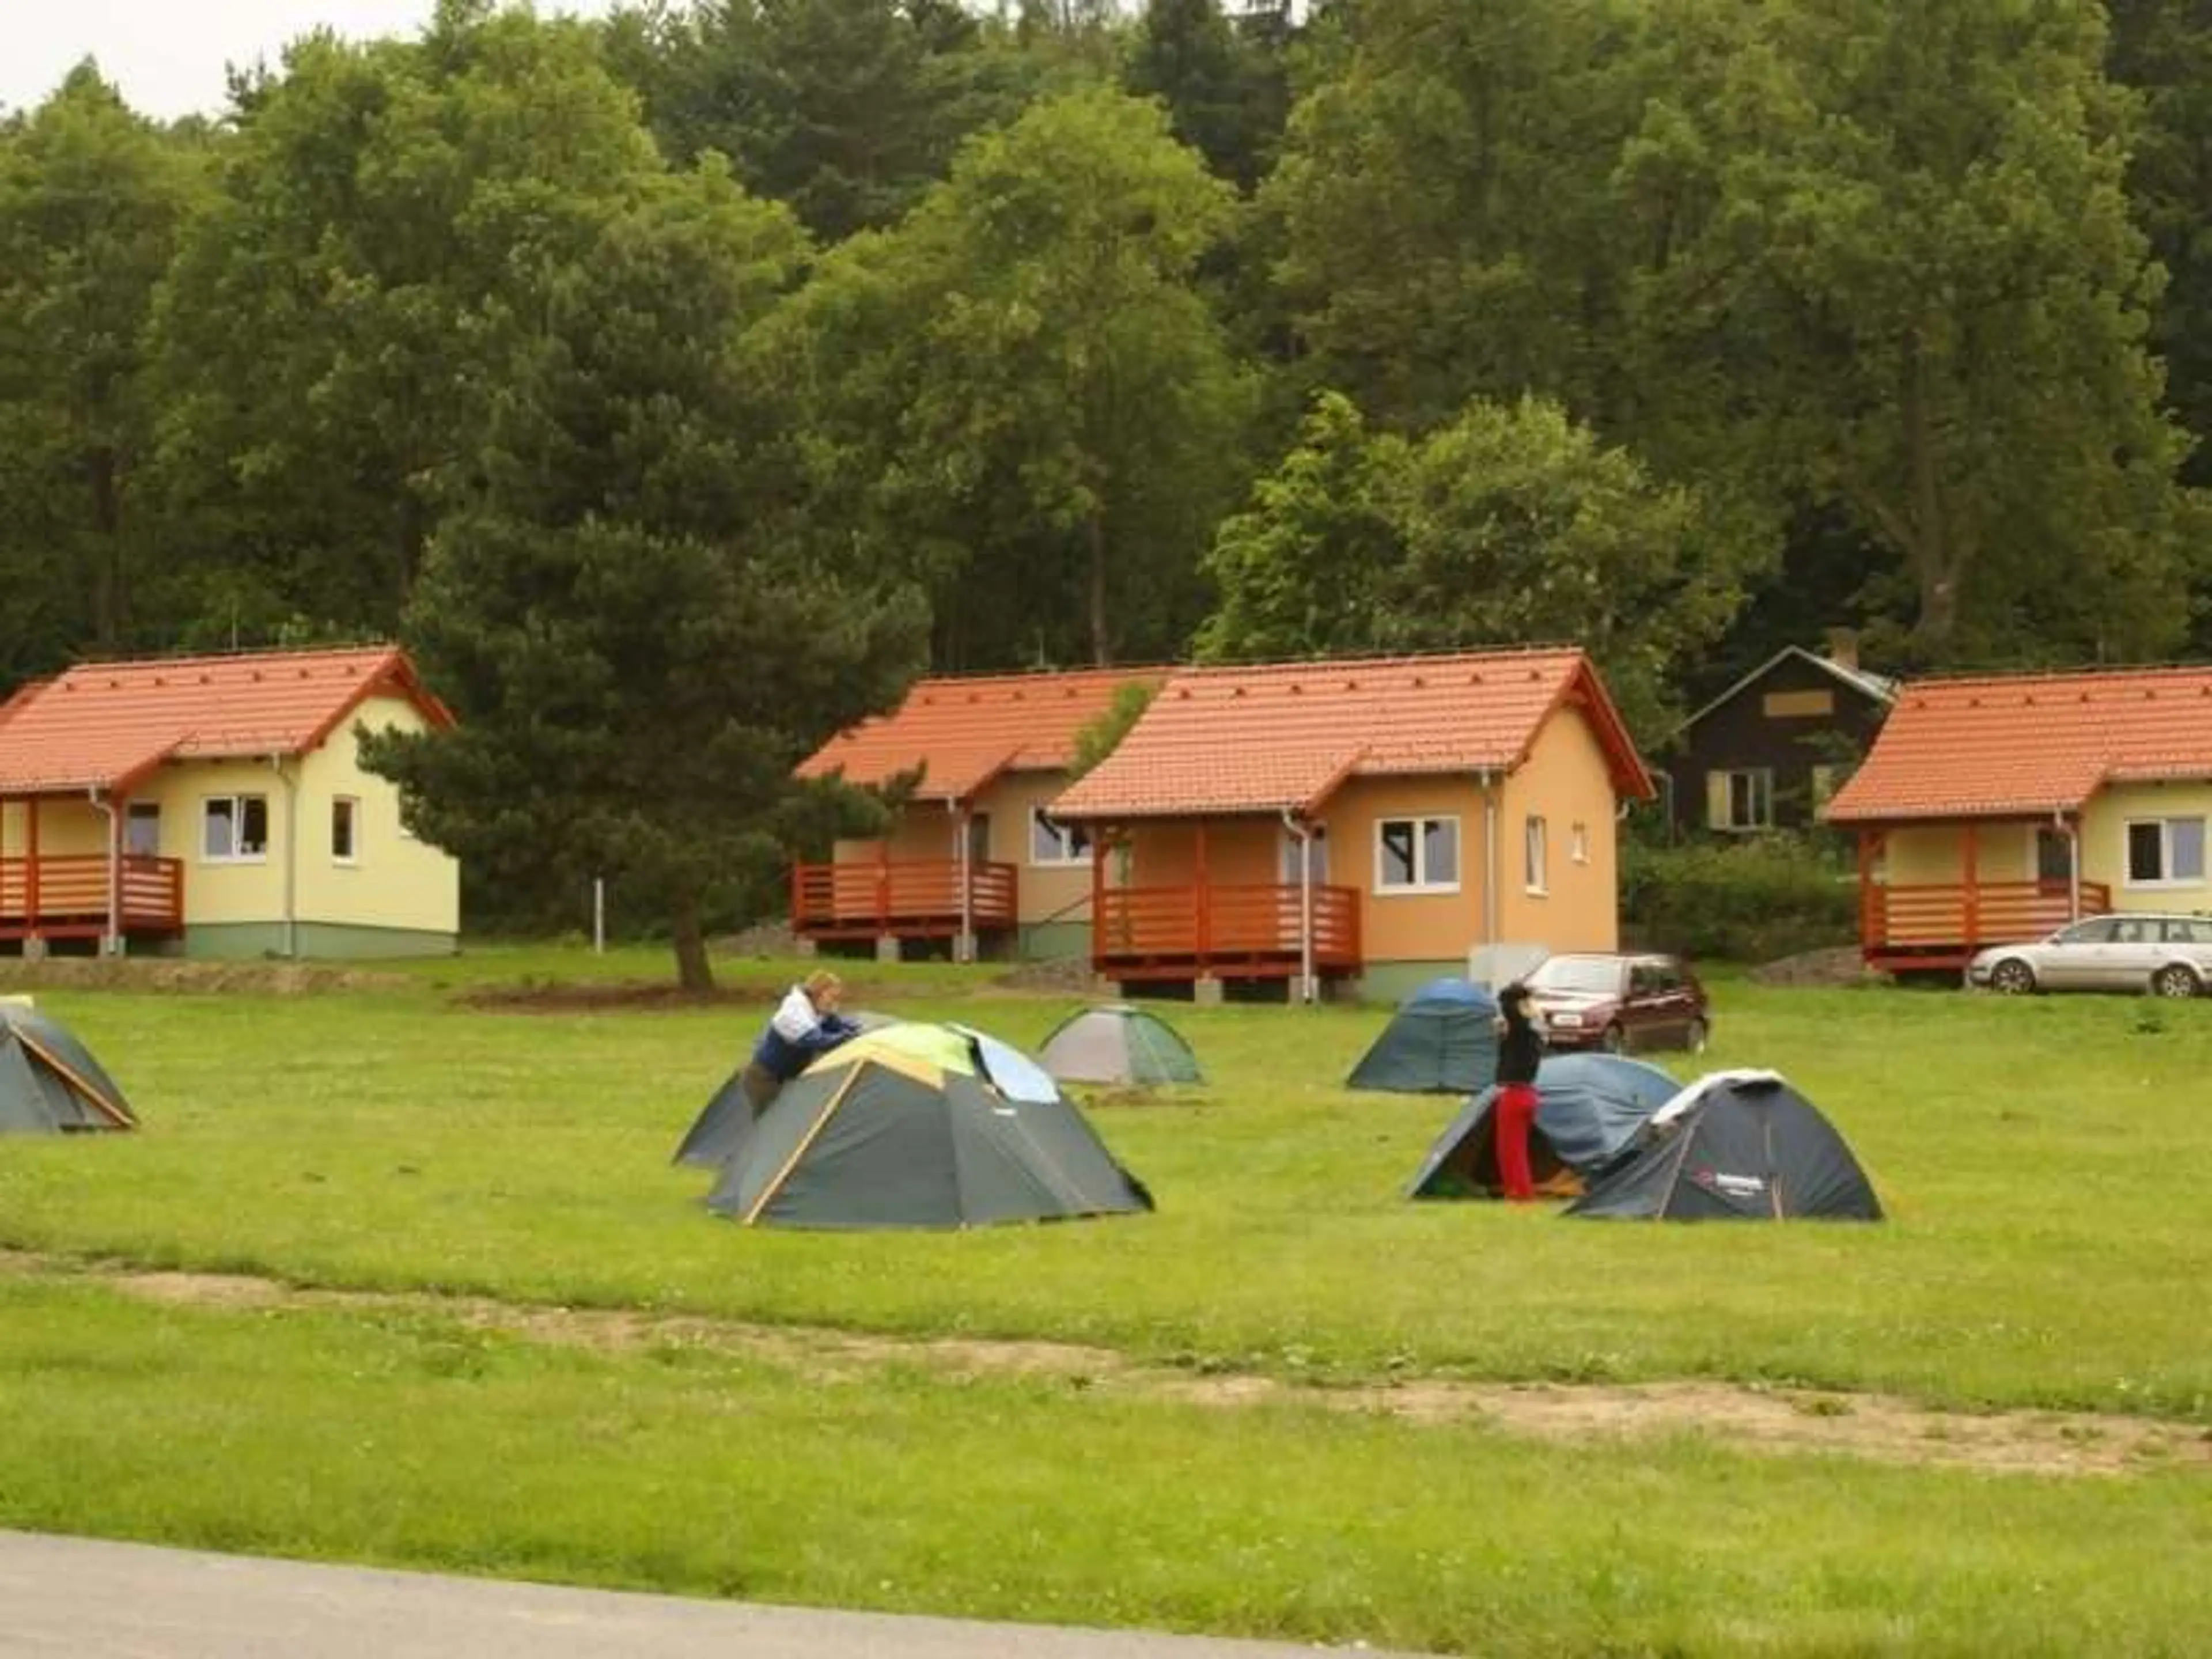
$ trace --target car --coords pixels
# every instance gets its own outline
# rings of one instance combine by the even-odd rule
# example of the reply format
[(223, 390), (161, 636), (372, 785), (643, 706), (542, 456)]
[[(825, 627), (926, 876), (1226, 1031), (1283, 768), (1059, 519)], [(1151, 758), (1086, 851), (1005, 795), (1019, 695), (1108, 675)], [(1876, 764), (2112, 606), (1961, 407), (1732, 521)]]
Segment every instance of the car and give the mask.
[(1568, 953), (1550, 956), (1524, 977), (1537, 1017), (1549, 1047), (1563, 1049), (1594, 1048), (1611, 1052), (1672, 1048), (1702, 1053), (1711, 1033), (1711, 1014), (1706, 994), (1694, 975), (1677, 957), (1658, 954)]
[(2136, 992), (2179, 999), (2197, 996), (2212, 984), (2212, 915), (2138, 913), (2082, 919), (2062, 927), (2042, 939), (1985, 948), (1972, 958), (1965, 973), (1967, 985), (2010, 994), (2073, 990)]

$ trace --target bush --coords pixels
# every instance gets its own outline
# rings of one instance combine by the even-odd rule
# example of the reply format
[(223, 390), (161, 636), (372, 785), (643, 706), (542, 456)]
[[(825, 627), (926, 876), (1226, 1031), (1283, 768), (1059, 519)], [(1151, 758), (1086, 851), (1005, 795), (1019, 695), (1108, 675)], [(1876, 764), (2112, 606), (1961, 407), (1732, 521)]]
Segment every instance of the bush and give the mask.
[(1656, 848), (1628, 842), (1622, 848), (1622, 912), (1625, 932), (1644, 948), (1673, 951), (1686, 957), (1760, 963), (1805, 951), (1849, 945), (1856, 939), (1857, 891), (1856, 874), (1835, 851), (1809, 838), (1774, 835), (1749, 840)]

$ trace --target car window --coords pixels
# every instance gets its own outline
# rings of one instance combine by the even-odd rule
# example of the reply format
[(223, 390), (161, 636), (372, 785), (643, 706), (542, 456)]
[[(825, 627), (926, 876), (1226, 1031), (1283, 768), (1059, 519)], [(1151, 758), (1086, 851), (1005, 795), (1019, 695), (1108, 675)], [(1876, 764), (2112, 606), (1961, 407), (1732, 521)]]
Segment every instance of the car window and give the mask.
[(2113, 937), (2114, 942), (2124, 945), (2138, 945), (2154, 942), (2156, 938), (2156, 925), (2135, 919), (2129, 919), (2116, 923)]
[(1646, 966), (1638, 966), (1632, 969), (1630, 977), (1630, 994), (1635, 997), (1648, 997), (1657, 994), (1660, 988), (1656, 970)]
[(2115, 924), (2111, 918), (2100, 918), (2078, 923), (2057, 935), (2057, 942), (2063, 945), (2076, 945), (2110, 943), (2113, 937)]
[(1525, 982), (1534, 988), (1547, 991), (1617, 995), (1621, 985), (1621, 963), (1616, 959), (1597, 957), (1551, 957), (1528, 975)]
[(2165, 940), (2169, 943), (2193, 945), (2212, 945), (2212, 920), (2186, 919), (2170, 919), (2163, 923)]

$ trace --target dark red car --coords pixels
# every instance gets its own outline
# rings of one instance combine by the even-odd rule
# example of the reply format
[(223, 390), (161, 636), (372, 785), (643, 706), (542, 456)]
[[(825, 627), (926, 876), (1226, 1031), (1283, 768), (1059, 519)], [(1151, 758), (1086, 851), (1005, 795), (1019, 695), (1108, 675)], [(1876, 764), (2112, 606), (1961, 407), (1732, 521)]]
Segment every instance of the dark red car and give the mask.
[(1695, 976), (1679, 958), (1664, 955), (1562, 954), (1550, 957), (1524, 977), (1548, 1045), (1556, 1049), (1595, 1048), (1614, 1053), (1667, 1048), (1703, 1052), (1711, 1034), (1711, 1012), (1705, 993)]

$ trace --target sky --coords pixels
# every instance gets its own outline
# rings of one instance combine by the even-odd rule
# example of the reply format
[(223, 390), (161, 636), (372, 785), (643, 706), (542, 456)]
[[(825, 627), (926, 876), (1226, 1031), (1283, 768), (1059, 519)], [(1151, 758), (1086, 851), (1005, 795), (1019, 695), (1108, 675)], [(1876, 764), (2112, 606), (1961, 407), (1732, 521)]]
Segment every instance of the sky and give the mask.
[[(225, 64), (247, 66), (260, 58), (276, 67), (284, 43), (323, 25), (351, 40), (418, 33), (433, 12), (435, 0), (0, 0), (0, 109), (28, 108), (42, 101), (76, 64), (90, 55), (136, 110), (156, 118), (169, 119), (190, 113), (218, 113), (225, 104)], [(539, 11), (600, 15), (611, 9), (611, 0), (540, 0)]]

